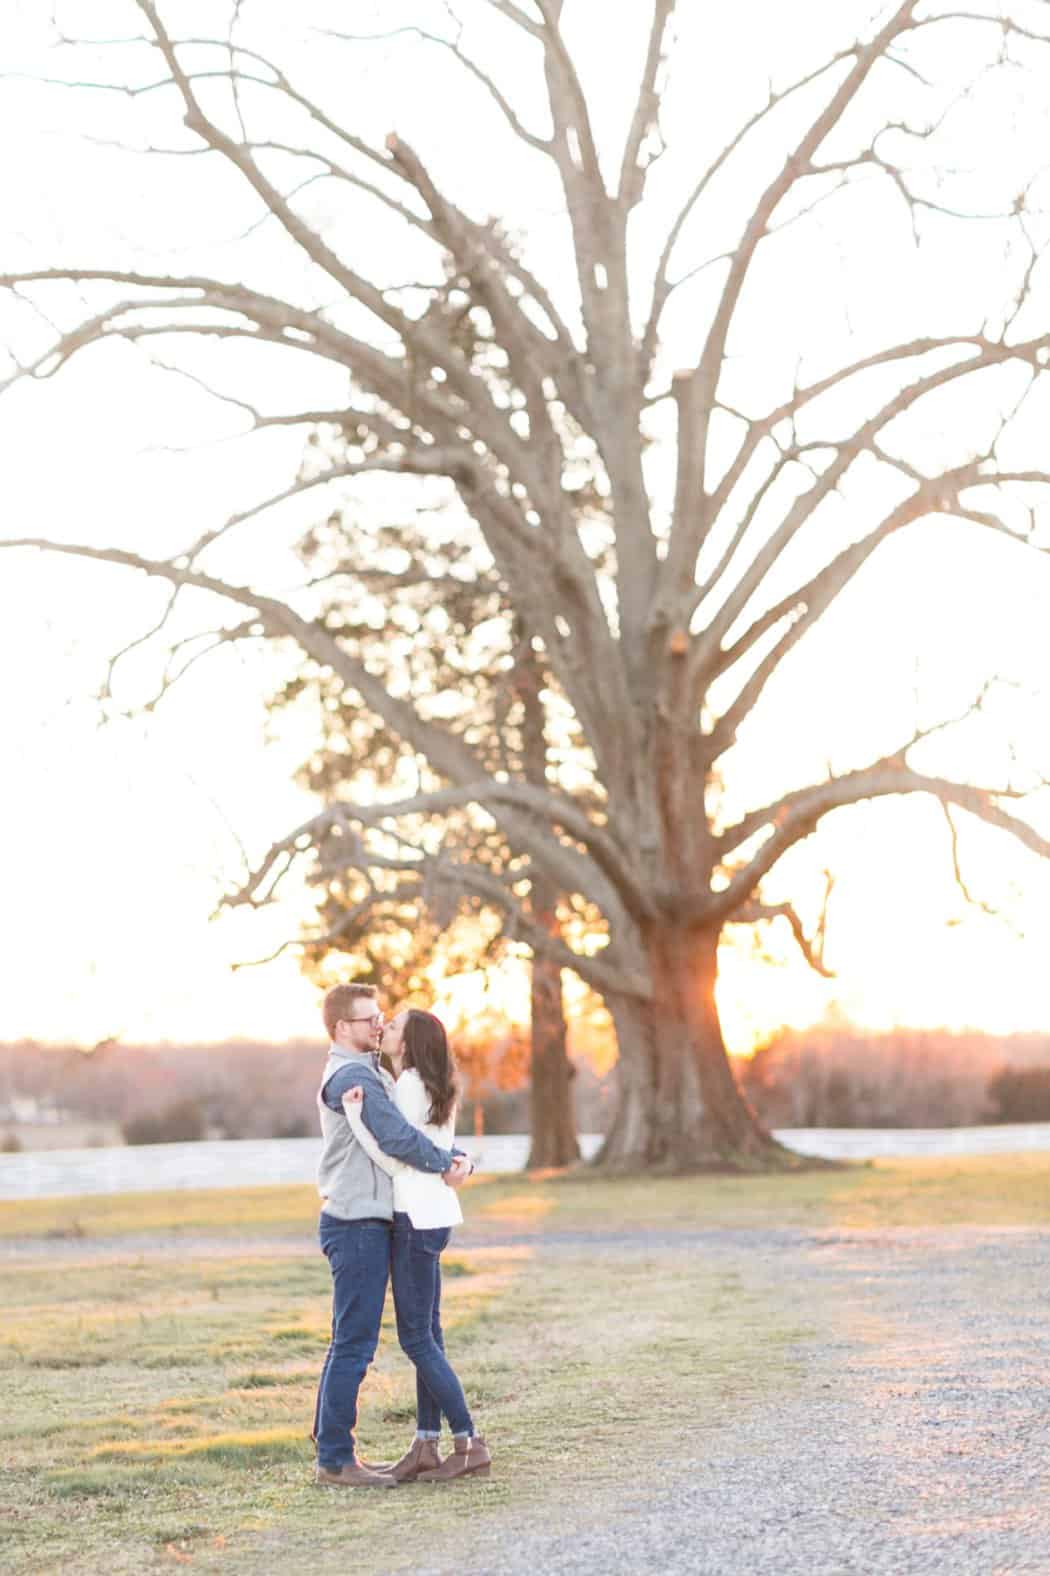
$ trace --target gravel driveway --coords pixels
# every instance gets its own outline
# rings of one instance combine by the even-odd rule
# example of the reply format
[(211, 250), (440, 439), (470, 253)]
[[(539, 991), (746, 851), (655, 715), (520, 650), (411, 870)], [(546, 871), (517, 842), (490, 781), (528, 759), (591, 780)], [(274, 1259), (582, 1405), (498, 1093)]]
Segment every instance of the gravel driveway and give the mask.
[[(489, 1576), (600, 1576), (617, 1571), (722, 1576), (767, 1573), (783, 1576), (920, 1576), (998, 1576), (1002, 1573), (1050, 1572), (1050, 1412), (1048, 1408), (1050, 1231), (1040, 1228), (900, 1230), (859, 1233), (777, 1231), (704, 1233), (696, 1244), (747, 1279), (760, 1265), (762, 1280), (790, 1283), (801, 1320), (814, 1329), (795, 1349), (799, 1378), (780, 1402), (704, 1416), (684, 1451), (677, 1439), (666, 1460), (632, 1458), (629, 1432), (622, 1443), (626, 1487), (613, 1502), (581, 1507), (555, 1530), (509, 1513), (490, 1537), (470, 1537), (468, 1567)], [(454, 1564), (430, 1564), (434, 1573), (462, 1570), (464, 1547)], [(608, 1251), (633, 1251), (626, 1236)]]
[[(588, 1251), (612, 1256), (694, 1252), (776, 1298), (808, 1332), (790, 1351), (793, 1373), (782, 1396), (742, 1404), (725, 1399), (707, 1410), (683, 1443), (680, 1415), (668, 1419), (667, 1453), (638, 1457), (627, 1428), (621, 1444), (622, 1470), (614, 1489), (569, 1504), (559, 1495), (556, 1529), (533, 1510), (506, 1508), (466, 1529), (453, 1549), (428, 1550), (427, 1571), (437, 1576), (605, 1576), (619, 1572), (682, 1576), (1008, 1576), (1050, 1572), (1050, 1228), (939, 1227), (857, 1231), (770, 1229), (600, 1233), (549, 1231), (540, 1238), (472, 1231), (467, 1248), (527, 1241), (538, 1256)], [(6, 1266), (135, 1252), (133, 1241), (37, 1241), (6, 1242)], [(172, 1254), (238, 1253), (240, 1243), (190, 1237), (170, 1244)], [(266, 1243), (266, 1252), (315, 1253), (315, 1244), (298, 1236)], [(261, 1251), (257, 1237), (243, 1251)]]

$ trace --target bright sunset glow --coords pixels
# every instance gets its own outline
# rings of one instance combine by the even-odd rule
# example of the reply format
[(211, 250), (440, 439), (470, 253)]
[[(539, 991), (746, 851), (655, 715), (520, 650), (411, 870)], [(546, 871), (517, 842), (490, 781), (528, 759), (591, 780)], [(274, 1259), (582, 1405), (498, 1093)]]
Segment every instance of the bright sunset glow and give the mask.
[[(319, 988), (301, 976), (294, 948), (263, 967), (232, 969), (293, 939), (310, 912), (309, 897), (291, 881), (282, 907), (208, 918), (246, 866), (317, 807), (293, 779), (315, 738), (308, 707), (268, 723), (265, 701), (286, 674), (280, 656), (225, 651), (192, 670), (153, 717), (98, 726), (94, 700), (111, 654), (161, 617), (167, 591), (113, 567), (19, 555), (5, 558), (0, 586), (0, 656), (5, 674), (4, 900), (0, 922), (0, 1037), (93, 1043), (112, 1034), (129, 1041), (320, 1037)], [(726, 937), (718, 997), (730, 1050), (746, 1053), (781, 1025), (802, 1027), (835, 1012), (873, 1029), (907, 1025), (1006, 1032), (1050, 1023), (1045, 961), (1050, 943), (1050, 873), (1003, 836), (966, 822), (959, 845), (972, 905), (953, 883), (949, 831), (935, 806), (883, 801), (834, 814), (777, 869), (771, 890), (815, 921), (826, 868), (833, 873), (824, 981), (804, 966), (782, 921), (751, 942), (739, 927)], [(1015, 549), (952, 535), (950, 545), (933, 524), (890, 548), (791, 659), (791, 686), (770, 686), (775, 729), (743, 735), (727, 767), (726, 804), (815, 775), (868, 755), (963, 705), (993, 672), (1005, 680), (981, 715), (929, 750), (970, 780), (1008, 753), (1045, 771), (1045, 678), (1050, 574), (1045, 560), (1020, 567)], [(143, 545), (159, 552), (284, 484), (301, 459), (302, 433), (284, 432), (237, 447), (238, 423), (195, 390), (119, 344), (74, 362), (50, 383), (14, 389), (1, 408), (0, 502), (9, 534)], [(166, 267), (196, 226), (228, 274), (254, 209), (227, 213), (184, 195), (173, 211), (160, 206), (146, 162), (78, 141), (84, 112), (73, 97), (23, 81), (0, 99), (0, 128), (20, 156), (3, 173), (4, 212), (18, 215), (19, 266), (64, 254), (140, 256), (141, 227)], [(518, 1023), (528, 1020), (527, 975), (513, 960), (487, 975), (434, 976), (435, 1008), (456, 1025), (495, 1011)], [(231, 579), (267, 571), (289, 587), (303, 578), (291, 548), (306, 519), (302, 509), (255, 541), (243, 562), (229, 546)], [(10, 71), (47, 73), (46, 25), (34, 6), (19, 5), (0, 22), (0, 44)], [(610, 136), (633, 44), (627, 29), (592, 68), (599, 121)], [(865, 291), (898, 306), (899, 280), (877, 215), (863, 262)], [(779, 243), (780, 297), (808, 311), (822, 286), (789, 238)], [(161, 659), (153, 649), (131, 659), (118, 686), (121, 705), (140, 706), (156, 686)], [(945, 301), (993, 263), (976, 242), (939, 279)], [(361, 81), (361, 121), (385, 126), (385, 66)], [(520, 208), (544, 248), (555, 231), (546, 193), (524, 191)], [(425, 60), (412, 58), (403, 87), (407, 125), (428, 80)], [(1018, 125), (1047, 130), (1050, 108), (1018, 100)], [(259, 371), (265, 395), (293, 389), (298, 370)], [(744, 91), (747, 7), (725, 22), (737, 45)], [(762, 352), (772, 361), (789, 353), (782, 322), (771, 322)], [(930, 443), (943, 448), (973, 417), (965, 408)], [(1045, 834), (1050, 826), (1045, 792), (1024, 809)], [(439, 135), (451, 142), (465, 131), (453, 105)], [(121, 8), (104, 0), (92, 29), (102, 33)], [(813, 7), (813, 27), (834, 23), (835, 6)], [(783, 38), (770, 20), (771, 48), (793, 48), (786, 22)], [(377, 231), (369, 252), (397, 271)], [(361, 6), (363, 28), (382, 16), (381, 5)], [(102, 139), (117, 111), (98, 103)], [(332, 958), (326, 977), (342, 979), (346, 960)], [(584, 993), (568, 985), (570, 1014)]]

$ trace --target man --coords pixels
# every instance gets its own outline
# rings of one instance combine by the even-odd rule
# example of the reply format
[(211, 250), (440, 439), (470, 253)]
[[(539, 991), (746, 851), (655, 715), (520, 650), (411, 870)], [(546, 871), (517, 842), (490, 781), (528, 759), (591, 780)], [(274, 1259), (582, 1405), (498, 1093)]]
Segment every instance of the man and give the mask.
[(319, 1237), (333, 1277), (332, 1339), (319, 1381), (313, 1435), (317, 1448), (317, 1481), (326, 1485), (394, 1487), (397, 1482), (362, 1463), (355, 1453), (358, 1389), (377, 1348), (389, 1270), (393, 1201), (391, 1180), (356, 1143), (341, 1101), (350, 1087), (361, 1086), (367, 1093), (365, 1122), (383, 1151), (423, 1171), (441, 1173), (450, 1186), (460, 1186), (472, 1168), (463, 1152), (440, 1149), (403, 1117), (391, 1097), (393, 1082), (379, 1064), (377, 1045), (383, 1024), (374, 986), (340, 985), (326, 993), (322, 1012), (331, 1043), (318, 1097), (323, 1143), (317, 1181), (322, 1200)]

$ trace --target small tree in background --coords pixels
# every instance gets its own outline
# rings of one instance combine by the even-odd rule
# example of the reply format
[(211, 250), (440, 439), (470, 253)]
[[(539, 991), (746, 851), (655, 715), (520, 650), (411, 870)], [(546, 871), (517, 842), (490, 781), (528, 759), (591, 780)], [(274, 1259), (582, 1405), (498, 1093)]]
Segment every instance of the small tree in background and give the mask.
[[(336, 515), (309, 534), (301, 550), (313, 573), (324, 582), (350, 576), (357, 596), (344, 594), (325, 611), (332, 632), (352, 629), (372, 673), (428, 702), (457, 737), (466, 737), (492, 773), (545, 788), (550, 750), (543, 693), (550, 679), (533, 644), (508, 607), (505, 587), (461, 544), (407, 524), (355, 530)], [(505, 910), (474, 895), (467, 882), (434, 881), (425, 863), (386, 871), (377, 859), (340, 871), (325, 884), (319, 907), (319, 933), (304, 938), (307, 973), (323, 976), (331, 952), (364, 956), (369, 977), (390, 1001), (427, 1006), (427, 962), (440, 951), (446, 975), (453, 950), (460, 968), (471, 973), (496, 955), (501, 940), (515, 938)], [(451, 786), (327, 671), (310, 667), (285, 686), (274, 705), (292, 704), (312, 690), (320, 701), (323, 736), (301, 775), (304, 784), (330, 805), (371, 795), (393, 798), (409, 784), (435, 794)], [(553, 958), (533, 955), (530, 961), (531, 1167), (565, 1166), (578, 1158), (560, 964)], [(441, 850), (500, 877), (517, 866), (522, 878), (524, 912), (555, 942), (562, 941), (559, 892), (544, 874), (517, 861), (498, 825), (464, 807), (422, 815), (412, 833), (390, 839), (394, 858), (414, 849)], [(564, 715), (557, 747), (562, 757), (580, 750)], [(397, 579), (397, 596), (385, 602), (381, 592), (392, 575)], [(406, 560), (420, 569), (414, 578), (397, 573)], [(466, 915), (476, 923), (457, 926), (454, 942), (448, 939), (449, 928)]]

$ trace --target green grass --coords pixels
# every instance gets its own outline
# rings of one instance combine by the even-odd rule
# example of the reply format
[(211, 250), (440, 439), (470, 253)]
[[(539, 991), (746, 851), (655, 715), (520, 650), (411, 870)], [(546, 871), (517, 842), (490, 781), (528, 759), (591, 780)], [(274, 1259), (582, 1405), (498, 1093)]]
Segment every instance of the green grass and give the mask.
[[(520, 1176), (483, 1178), (470, 1182), (462, 1195), (468, 1219), (456, 1240), (465, 1247), (473, 1237), (493, 1231), (538, 1234), (547, 1229), (606, 1229), (618, 1223), (666, 1229), (777, 1224), (809, 1226), (946, 1225), (956, 1223), (1030, 1225), (1050, 1223), (1050, 1152), (998, 1156), (879, 1160), (863, 1164), (769, 1176), (723, 1176), (597, 1179), (584, 1171), (529, 1179)], [(0, 1202), (0, 1238), (52, 1238), (72, 1242), (94, 1238), (203, 1237), (297, 1243), (316, 1228), (317, 1197), (309, 1186), (214, 1189)]]
[[(638, 1445), (665, 1429), (685, 1393), (710, 1408), (731, 1395), (736, 1406), (785, 1381), (792, 1324), (763, 1305), (761, 1296), (729, 1284), (700, 1261), (622, 1264), (585, 1257), (537, 1266), (531, 1250), (478, 1252), (471, 1275), (452, 1278), (446, 1291), (448, 1344), (497, 1457), (497, 1476), (451, 1495), (420, 1487), (397, 1495), (325, 1496), (311, 1484), (311, 1449), (306, 1438), (323, 1343), (328, 1288), (298, 1289), (304, 1327), (319, 1326), (312, 1354), (282, 1363), (272, 1344), (274, 1299), (286, 1295), (283, 1261), (273, 1260), (271, 1281), (232, 1282), (220, 1298), (221, 1323), (197, 1262), (160, 1267), (183, 1314), (164, 1369), (139, 1364), (156, 1349), (151, 1323), (124, 1327), (121, 1342), (77, 1370), (42, 1367), (33, 1354), (58, 1344), (75, 1359), (106, 1288), (99, 1268), (64, 1266), (45, 1300), (44, 1269), (28, 1271), (24, 1307), (9, 1292), (0, 1380), (5, 1396), (4, 1484), (0, 1505), (7, 1542), (5, 1570), (138, 1571), (177, 1552), (201, 1569), (257, 1571), (264, 1542), (267, 1568), (343, 1570), (348, 1514), (373, 1563), (356, 1569), (391, 1570), (425, 1539), (430, 1548), (463, 1527), (463, 1518), (498, 1516), (502, 1508), (600, 1489), (614, 1481), (627, 1435)], [(361, 1444), (376, 1460), (400, 1452), (413, 1430), (411, 1375), (388, 1328), (362, 1399)], [(227, 1365), (222, 1352), (233, 1345), (268, 1368)], [(543, 1329), (543, 1352), (537, 1361), (536, 1336)]]
[[(64, 1200), (0, 1206), (0, 1229), (34, 1253), (0, 1275), (0, 1520), (5, 1572), (138, 1573), (186, 1562), (199, 1571), (345, 1571), (351, 1516), (357, 1570), (392, 1571), (415, 1564), (418, 1548), (455, 1553), (465, 1524), (482, 1528), (529, 1507), (555, 1521), (579, 1501), (599, 1505), (621, 1494), (624, 1463), (651, 1448), (667, 1453), (698, 1416), (715, 1442), (718, 1419), (749, 1405), (767, 1405), (796, 1382), (792, 1351), (800, 1327), (756, 1255), (740, 1254), (741, 1277), (673, 1236), (705, 1226), (851, 1228), (1050, 1224), (1050, 1155), (896, 1162), (786, 1176), (602, 1181), (557, 1177), (482, 1180), (463, 1194), (468, 1221), (449, 1257), (444, 1300), (448, 1346), (497, 1458), (493, 1478), (445, 1493), (422, 1486), (389, 1494), (326, 1494), (312, 1485), (309, 1433), (316, 1379), (327, 1341), (330, 1284), (324, 1261), (310, 1249), (317, 1204), (309, 1188), (236, 1189), (76, 1200), (80, 1236), (46, 1245), (71, 1208)], [(406, 1445), (414, 1418), (412, 1372), (398, 1351), (388, 1304), (381, 1348), (362, 1395), (361, 1446), (374, 1459), (389, 1459)], [(537, 1257), (545, 1233), (566, 1231), (616, 1232), (627, 1226), (660, 1231), (642, 1252), (602, 1256), (585, 1244)], [(515, 1237), (515, 1245), (485, 1245), (497, 1233)], [(147, 1229), (164, 1251), (142, 1251)]]
[(595, 1179), (577, 1173), (531, 1183), (518, 1178), (486, 1182), (464, 1196), (472, 1228), (499, 1226), (520, 1233), (542, 1232), (547, 1227), (569, 1230), (608, 1229), (618, 1222), (627, 1227), (668, 1230), (779, 1225), (819, 1228), (974, 1225), (1050, 1225), (1050, 1152), (1000, 1155), (880, 1160), (861, 1164), (769, 1176), (725, 1176)]
[(298, 1234), (304, 1224), (316, 1219), (317, 1197), (315, 1188), (304, 1185), (185, 1191), (180, 1190), (17, 1201), (0, 1201), (0, 1236), (40, 1236), (71, 1240), (100, 1235), (133, 1235), (147, 1237), (160, 1231), (170, 1235), (209, 1234), (254, 1237), (263, 1227), (273, 1235)]
[[(633, 1256), (629, 1262), (581, 1253), (537, 1260), (534, 1246), (456, 1248), (443, 1294), (448, 1345), (497, 1460), (493, 1478), (446, 1493), (428, 1488), (342, 1498), (314, 1487), (309, 1432), (316, 1379), (326, 1343), (330, 1284), (321, 1256), (266, 1255), (264, 1232), (250, 1257), (119, 1257), (119, 1237), (105, 1257), (28, 1263), (3, 1278), (0, 1315), (0, 1385), (3, 1391), (0, 1508), (7, 1571), (138, 1572), (181, 1560), (203, 1570), (345, 1570), (349, 1515), (353, 1521), (357, 1569), (392, 1570), (462, 1534), (464, 1520), (499, 1518), (508, 1506), (556, 1507), (613, 1488), (622, 1465), (624, 1440), (667, 1442), (668, 1420), (680, 1415), (683, 1397), (707, 1410), (758, 1398), (790, 1381), (791, 1318), (693, 1255)], [(414, 1426), (414, 1380), (396, 1345), (388, 1304), (380, 1354), (362, 1393), (361, 1446), (374, 1459), (390, 1459), (404, 1448)], [(111, 1219), (125, 1219), (125, 1202), (113, 1200)]]

